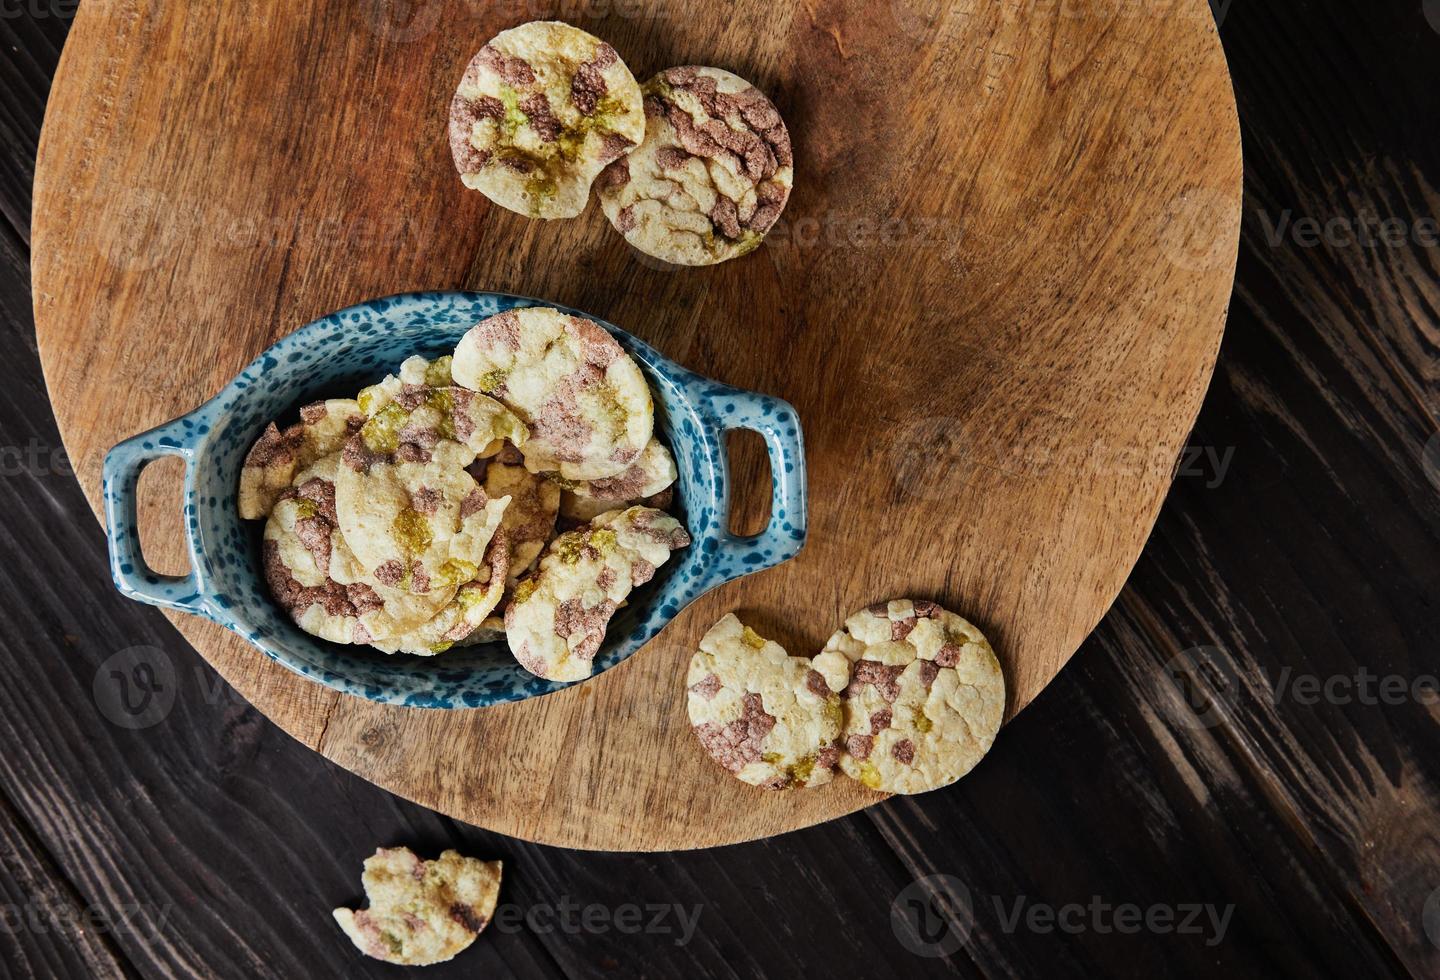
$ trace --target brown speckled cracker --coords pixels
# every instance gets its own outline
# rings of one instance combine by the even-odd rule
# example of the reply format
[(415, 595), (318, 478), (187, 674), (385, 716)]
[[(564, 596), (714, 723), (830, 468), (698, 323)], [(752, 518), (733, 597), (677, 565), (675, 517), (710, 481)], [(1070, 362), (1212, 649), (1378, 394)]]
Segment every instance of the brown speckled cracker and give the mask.
[(511, 547), (509, 578), (511, 585), (535, 564), (548, 541), (554, 536), (562, 491), (554, 483), (527, 470), (520, 462), (517, 451), (513, 456), (505, 453), (489, 462), (484, 475), (484, 489), (491, 498), (507, 496), (511, 499), (502, 520), (501, 529), (509, 536)]
[(644, 140), (634, 151), (608, 165), (596, 183), (608, 219), (633, 247), (662, 261), (687, 266), (709, 265), (742, 255), (756, 248), (784, 209), (793, 183), (793, 158), (788, 131), (773, 104), (747, 81), (716, 68), (686, 66), (664, 70), (644, 85), (646, 125)]
[(346, 444), (336, 479), (336, 508), (342, 533), (359, 562), (382, 582), (402, 590), (418, 594), (471, 581), (480, 572), (486, 548), (499, 527), (508, 498), (490, 499), (465, 468), (474, 458), (474, 451), (443, 437), (428, 448), (405, 442), (394, 452), (382, 453), (366, 443), (364, 429)]
[(546, 219), (575, 217), (587, 203), (591, 184), (603, 167), (638, 143), (646, 130), (639, 85), (612, 46), (577, 28), (558, 22), (531, 22), (503, 32), (486, 44), (469, 64), (450, 105), (449, 134), (452, 156), (465, 186), (480, 191), (497, 204), (524, 215)]
[(511, 549), (508, 536), (503, 528), (497, 531), (487, 547), (484, 559), (475, 578), (461, 585), (455, 590), (453, 599), (431, 619), (413, 630), (391, 639), (374, 641), (370, 645), (386, 653), (402, 653), (419, 656), (431, 656), (443, 653), (455, 646), (472, 645), (466, 641), (489, 619), (501, 600), (507, 581), (507, 575), (511, 559)]
[(789, 656), (781, 646), (760, 636), (729, 613), (706, 633), (692, 658), (687, 678), (687, 708), (694, 734), (711, 757), (740, 780), (765, 789), (818, 786), (830, 782), (840, 754), (837, 742), (842, 726), (840, 694), (849, 677), (842, 664), (839, 671), (828, 677), (804, 658)]
[(1005, 702), (1004, 678), (998, 660), (982, 632), (962, 618), (928, 601), (897, 600), (873, 605), (849, 618), (813, 662), (827, 677), (848, 670), (850, 679), (842, 695), (845, 717), (841, 770), (873, 789), (897, 793), (919, 793), (947, 785), (967, 773), (987, 753), (1002, 722)]
[(304, 631), (336, 643), (366, 643), (404, 634), (436, 616), (456, 592), (453, 586), (418, 596), (390, 587), (366, 571), (355, 558), (339, 530), (335, 499), (335, 483), (340, 455), (332, 453), (296, 476), (295, 486), (287, 490), (272, 508), (264, 533), (262, 549), (265, 577), (273, 598)]
[(659, 439), (653, 437), (639, 456), (628, 468), (612, 478), (590, 481), (567, 481), (556, 478), (557, 484), (565, 489), (560, 499), (560, 513), (569, 521), (587, 522), (602, 513), (641, 504), (663, 510), (667, 509), (671, 499), (667, 492), (677, 478), (677, 471), (673, 456)]
[(554, 473), (566, 480), (605, 480), (619, 475), (639, 457), (653, 436), (653, 403), (650, 390), (638, 365), (603, 327), (589, 320), (548, 307), (511, 309), (483, 320), (466, 333), (456, 348), (451, 369), (456, 384), (493, 396), (516, 414), (529, 429), (525, 438), (516, 442), (531, 473)]
[(411, 967), (446, 962), (470, 946), (494, 915), (501, 883), (502, 863), (465, 857), (453, 850), (444, 851), (437, 860), (423, 861), (407, 848), (382, 848), (364, 862), (362, 881), (370, 907), (359, 911), (339, 907), (332, 912), (337, 924), (363, 954), (387, 962)]
[(446, 387), (452, 385), (451, 365), (452, 359), (450, 355), (443, 355), (432, 361), (417, 354), (408, 358), (402, 363), (398, 372), (398, 379), (402, 384), (417, 385), (422, 384), (432, 388)]
[(364, 417), (356, 401), (347, 399), (333, 399), (314, 403), (301, 409), (301, 421), (283, 430), (271, 422), (249, 452), (242, 466), (237, 499), (238, 510), (242, 519), (257, 520), (267, 517), (275, 503), (291, 485), (295, 474), (327, 455), (340, 451), (347, 440), (363, 423)]
[(649, 581), (674, 550), (690, 544), (689, 534), (673, 517), (649, 508), (637, 507), (602, 515), (585, 527), (560, 535), (547, 547), (537, 570), (519, 582), (505, 610), (506, 639), (513, 656), (527, 671), (551, 680), (572, 681), (589, 677), (611, 617), (634, 588)]
[(468, 647), (491, 643), (505, 643), (506, 639), (503, 616), (491, 615), (479, 627), (463, 640), (456, 642), (455, 647)]
[(402, 364), (399, 376), (391, 375), (379, 383), (361, 390), (356, 402), (366, 418), (358, 431), (368, 448), (377, 453), (399, 453), (402, 446), (420, 450), (429, 449), (442, 438), (458, 442), (477, 456), (495, 455), (508, 440), (521, 444), (527, 436), (525, 426), (509, 409), (491, 397), (451, 383), (449, 356), (432, 363), (414, 356)]

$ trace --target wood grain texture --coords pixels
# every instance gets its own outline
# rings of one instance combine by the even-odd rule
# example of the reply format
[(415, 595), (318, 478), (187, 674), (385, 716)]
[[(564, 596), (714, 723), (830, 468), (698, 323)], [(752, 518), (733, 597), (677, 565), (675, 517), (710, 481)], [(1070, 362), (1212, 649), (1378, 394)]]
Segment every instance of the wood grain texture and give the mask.
[[(1412, 676), (1435, 672), (1440, 500), (1420, 455), (1436, 429), (1436, 250), (1271, 244), (1267, 218), (1432, 218), (1440, 150), (1415, 121), (1434, 117), (1436, 35), (1417, 6), (1282, 1), (1232, 5), (1221, 29), (1247, 133), (1247, 203), (1238, 285), (1220, 363), (1190, 444), (1234, 456), (1222, 477), (1202, 457), (1181, 467), (1153, 535), (1114, 610), (972, 776), (946, 792), (891, 801), (819, 827), (737, 847), (637, 857), (568, 851), (495, 838), (386, 795), (286, 737), (233, 693), (154, 611), (122, 600), (108, 584), (101, 538), (74, 477), (48, 461), (59, 446), (35, 355), (23, 236), (0, 235), (0, 452), (33, 449), (40, 466), (5, 455), (0, 480), (0, 728), (4, 839), (31, 842), (0, 859), (0, 905), (74, 894), (76, 905), (174, 901), (175, 911), (157, 938), (116, 940), (130, 976), (274, 978), (395, 975), (356, 956), (325, 918), (329, 906), (356, 898), (357, 863), (376, 843), (408, 843), (430, 854), (447, 845), (508, 861), (506, 902), (673, 902), (703, 909), (695, 935), (489, 931), (472, 951), (425, 976), (761, 976), (1326, 977), (1437, 976), (1440, 954), (1424, 933), (1422, 909), (1440, 874), (1427, 841), (1440, 821), (1434, 708), (1420, 703), (1305, 705), (1270, 693), (1283, 670), (1340, 677), (1362, 666)], [(1222, 942), (1185, 935), (1006, 930), (992, 903), (1033, 902), (1212, 902), (1236, 908)], [(94, 708), (91, 682), (109, 655), (140, 644), (170, 657), (180, 682), (171, 714), (143, 732), (119, 730)], [(955, 874), (975, 899), (967, 943), (949, 958), (912, 957), (890, 931), (890, 901), (918, 875)], [(32, 26), (0, 18), (0, 52), (16, 51), (21, 82), (0, 118), (0, 171), (29, 173), (50, 65), (24, 45)], [(1214, 727), (1192, 728), (1167, 661), (1195, 644), (1221, 644), (1245, 686), (1224, 686)], [(18, 977), (114, 975), (47, 932), (0, 930), (0, 973)], [(6, 214), (29, 215), (28, 186), (0, 203)]]
[[(502, 19), (462, 5), (424, 7), (402, 30), (379, 7), (297, 4), (217, 18), (193, 8), (116, 4), (81, 12), (66, 48), (39, 153), (32, 265), (39, 346), (62, 430), (93, 504), (102, 452), (120, 438), (193, 407), (270, 342), (310, 319), (358, 299), (418, 287), (483, 287), (546, 296), (616, 321), (703, 374), (789, 399), (805, 419), (813, 507), (810, 543), (800, 559), (706, 596), (643, 653), (592, 682), (544, 699), (474, 712), (412, 712), (339, 697), (288, 674), (215, 626), (192, 619), (176, 623), (231, 683), (300, 740), (388, 789), (457, 817), (524, 838), (588, 848), (663, 849), (750, 839), (835, 817), (880, 798), (845, 780), (808, 794), (757, 794), (707, 763), (689, 735), (680, 692), (686, 655), (710, 621), (733, 608), (807, 652), (859, 606), (897, 594), (936, 598), (980, 622), (1003, 655), (1013, 715), (1042, 689), (1108, 608), (1147, 536), (1214, 361), (1229, 292), (1240, 178), (1236, 124), (1220, 47), (1207, 17), (1116, 17), (1104, 3), (1020, 18), (997, 4), (915, 20), (908, 6), (879, 21), (861, 4), (698, 6), (683, 19), (656, 8), (587, 25), (612, 41), (642, 77), (665, 65), (706, 60), (734, 68), (774, 95), (797, 137), (798, 184), (784, 233), (757, 258), (675, 275), (638, 263), (598, 215), (542, 225), (492, 208), (453, 178), (440, 134), (457, 70)], [(172, 490), (146, 502), (147, 550), (175, 562), (181, 551)], [(81, 397), (96, 389), (129, 391), (122, 405)]]
[[(33, 178), (34, 148), (38, 143), (42, 116), (33, 111), (33, 106), (43, 106), (68, 27), (67, 20), (40, 6), (37, 0), (33, 8), (41, 16), (13, 16), (6, 8), (0, 35), (5, 56), (0, 58), (0, 126), (17, 141), (12, 146), (25, 146), (29, 151), (0, 153), (0, 213), (28, 245), (31, 192)], [(63, 4), (66, 0), (50, 0), (51, 4)]]

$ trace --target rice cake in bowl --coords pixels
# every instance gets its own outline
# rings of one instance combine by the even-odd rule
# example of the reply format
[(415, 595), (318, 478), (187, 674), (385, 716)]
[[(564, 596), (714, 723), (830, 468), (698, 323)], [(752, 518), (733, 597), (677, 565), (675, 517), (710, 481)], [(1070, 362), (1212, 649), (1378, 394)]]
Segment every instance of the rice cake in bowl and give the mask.
[(674, 551), (692, 543), (689, 534), (676, 518), (657, 510), (639, 507), (605, 514), (580, 529), (564, 533), (549, 544), (536, 571), (519, 582), (504, 612), (506, 640), (517, 663), (536, 676), (559, 681), (583, 680), (592, 674), (594, 657), (603, 642), (610, 619), (634, 588), (649, 582)]
[[(450, 439), (469, 449), (472, 457), (495, 455), (508, 440), (523, 444), (526, 429), (519, 419), (497, 400), (442, 379), (449, 378), (449, 357), (432, 363), (415, 356), (402, 364), (400, 377), (393, 375), (359, 392), (356, 403), (366, 418), (358, 431), (365, 449), (378, 454), (396, 453), (407, 444), (429, 450), (439, 439)], [(428, 380), (405, 380), (409, 376)]]
[(263, 535), (263, 561), (267, 583), (276, 601), (303, 631), (336, 643), (368, 643), (393, 637), (417, 628), (438, 614), (455, 593), (454, 586), (416, 595), (385, 585), (356, 560), (339, 528), (335, 499), (335, 483), (340, 454), (331, 454), (297, 476), (294, 484), (272, 508)]
[(920, 793), (950, 784), (970, 771), (988, 751), (1002, 722), (1006, 690), (1000, 664), (984, 635), (969, 622), (929, 601), (896, 600), (875, 604), (847, 619), (844, 627), (831, 636), (815, 664), (826, 676), (848, 669), (850, 679), (843, 692), (844, 728), (840, 766), (844, 772), (873, 790), (904, 794)]
[(472, 580), (480, 570), (486, 548), (499, 527), (508, 499), (491, 500), (464, 469), (475, 456), (460, 444), (443, 438), (417, 455), (404, 453), (380, 456), (362, 446), (363, 434), (357, 434), (346, 446), (336, 480), (336, 509), (342, 534), (361, 564), (388, 586), (418, 594)]
[(510, 310), (482, 321), (467, 332), (455, 349), (451, 372), (456, 383), (499, 400), (525, 423), (528, 431), (523, 441), (517, 440), (525, 465), (533, 473), (553, 473), (565, 480), (602, 480), (617, 476), (639, 458), (653, 436), (654, 410), (651, 392), (640, 369), (609, 333), (590, 320), (546, 306)]
[(483, 562), (476, 576), (453, 590), (453, 598), (431, 618), (399, 635), (372, 641), (370, 645), (384, 653), (432, 656), (443, 653), (458, 645), (486, 641), (485, 637), (472, 639), (500, 603), (507, 583), (507, 574), (512, 559), (508, 534), (502, 528), (497, 531), (487, 546)]
[(555, 535), (561, 495), (561, 489), (551, 481), (532, 473), (523, 466), (518, 451), (507, 451), (489, 462), (484, 474), (483, 487), (491, 498), (507, 496), (511, 499), (502, 519), (501, 530), (509, 536), (510, 556), (509, 582), (513, 584), (537, 562), (546, 545)]
[(356, 400), (349, 399), (327, 399), (300, 408), (301, 421), (282, 430), (272, 421), (249, 451), (241, 470), (237, 504), (241, 517), (249, 521), (267, 517), (275, 503), (290, 487), (296, 473), (307, 468), (323, 457), (338, 452), (366, 419)]
[(552, 476), (553, 482), (564, 489), (559, 504), (560, 515), (571, 521), (585, 523), (608, 511), (643, 504), (663, 511), (669, 504), (667, 493), (674, 483), (678, 474), (673, 456), (660, 440), (653, 437), (631, 465), (616, 476), (601, 480), (572, 481)]

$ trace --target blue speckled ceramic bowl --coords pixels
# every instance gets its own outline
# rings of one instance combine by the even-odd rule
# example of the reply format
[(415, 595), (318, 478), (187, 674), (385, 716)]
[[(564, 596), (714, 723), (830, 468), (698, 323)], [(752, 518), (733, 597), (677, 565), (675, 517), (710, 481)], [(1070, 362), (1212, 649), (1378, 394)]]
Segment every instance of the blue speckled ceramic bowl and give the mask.
[[(326, 397), (350, 397), (416, 353), (432, 358), (451, 351), (465, 331), (480, 319), (514, 307), (540, 305), (541, 301), (494, 293), (409, 293), (353, 306), (305, 326), (268, 349), (213, 399), (189, 414), (121, 443), (107, 454), (103, 477), (111, 571), (120, 592), (139, 601), (204, 616), (238, 633), (278, 663), (329, 687), (376, 701), (430, 708), (479, 707), (543, 695), (566, 686), (537, 678), (519, 667), (502, 644), (455, 650), (433, 658), (391, 657), (364, 647), (330, 644), (301, 632), (267, 595), (259, 558), (262, 523), (239, 520), (235, 497), (242, 460), (268, 421), (294, 416), (299, 406)], [(673, 450), (679, 470), (676, 512), (694, 538), (615, 617), (596, 660), (597, 673), (618, 664), (651, 639), (684, 607), (711, 588), (794, 557), (806, 536), (806, 483), (801, 429), (794, 409), (784, 401), (720, 384), (691, 373), (607, 322), (588, 317), (608, 329), (643, 368), (655, 396), (657, 431)], [(183, 576), (159, 576), (142, 559), (136, 523), (139, 472), (150, 462), (167, 454), (186, 460), (184, 508), (192, 572)], [(773, 471), (770, 526), (752, 538), (729, 534), (729, 483), (725, 432), (738, 428), (755, 430), (765, 438)]]

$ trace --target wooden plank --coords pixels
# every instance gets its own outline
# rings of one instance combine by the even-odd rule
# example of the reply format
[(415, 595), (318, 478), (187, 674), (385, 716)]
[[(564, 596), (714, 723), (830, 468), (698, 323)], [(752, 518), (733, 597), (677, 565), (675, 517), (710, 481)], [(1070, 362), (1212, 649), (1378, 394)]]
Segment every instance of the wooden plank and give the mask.
[[(1237, 643), (1264, 644), (1244, 678), (1246, 692), (1238, 728), (1253, 734), (1278, 811), (1308, 834), (1321, 866), (1334, 875), (1336, 901), (1350, 904), (1414, 976), (1440, 971), (1433, 897), (1440, 882), (1440, 855), (1425, 829), (1440, 819), (1434, 746), (1436, 699), (1421, 689), (1436, 671), (1431, 653), (1440, 624), (1434, 598), (1440, 588), (1440, 371), (1440, 247), (1435, 186), (1440, 150), (1413, 125), (1440, 107), (1434, 87), (1423, 82), (1440, 26), (1430, 8), (1362, 10), (1332, 3), (1325, 30), (1281, 58), (1267, 57), (1262, 33), (1281, 27), (1283, 13), (1261, 8), (1231, 46), (1242, 110), (1260, 134), (1247, 166), (1251, 192), (1240, 287), (1244, 329), (1232, 332), (1233, 368), (1218, 376), (1236, 427), (1216, 439), (1231, 442), (1241, 433), (1260, 445), (1240, 479), (1264, 489), (1263, 511), (1231, 494), (1207, 495), (1185, 537), (1222, 522), (1239, 548), (1215, 554), (1206, 573), (1212, 578), (1258, 554), (1268, 559), (1244, 577), (1250, 602), (1215, 612)], [(1299, 685), (1306, 674), (1333, 686), (1316, 699)], [(1317, 87), (1295, 90), (1296, 63)]]
[(34, 838), (28, 834), (18, 814), (0, 798), (0, 865), (6, 872), (0, 875), (0, 945), (9, 976), (20, 978), (46, 978), (63, 976), (118, 977), (132, 976), (113, 946), (112, 933), (139, 925), (137, 910), (96, 908), (85, 904), (72, 890)]
[(44, 114), (33, 111), (36, 106), (43, 106), (75, 5), (64, 0), (33, 0), (23, 7), (6, 8), (0, 19), (0, 71), (0, 214), (14, 227), (25, 242), (29, 241), (31, 191), (35, 155)]

